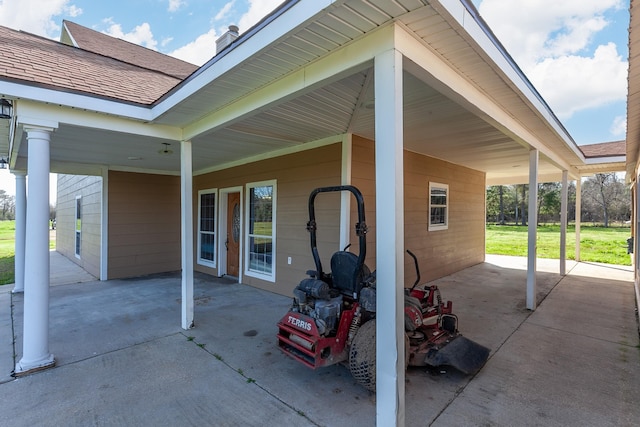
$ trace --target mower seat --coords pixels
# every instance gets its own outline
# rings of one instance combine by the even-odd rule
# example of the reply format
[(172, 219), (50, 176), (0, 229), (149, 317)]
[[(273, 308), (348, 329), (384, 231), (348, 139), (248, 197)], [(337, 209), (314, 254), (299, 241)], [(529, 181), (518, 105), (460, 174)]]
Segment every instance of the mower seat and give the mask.
[(345, 251), (339, 251), (334, 253), (331, 259), (331, 267), (332, 287), (339, 290), (343, 293), (350, 296), (354, 296), (354, 294), (359, 294), (364, 282), (364, 279), (371, 274), (369, 268), (363, 264), (361, 271), (355, 279), (355, 271), (357, 267), (357, 263), (358, 257), (353, 253)]

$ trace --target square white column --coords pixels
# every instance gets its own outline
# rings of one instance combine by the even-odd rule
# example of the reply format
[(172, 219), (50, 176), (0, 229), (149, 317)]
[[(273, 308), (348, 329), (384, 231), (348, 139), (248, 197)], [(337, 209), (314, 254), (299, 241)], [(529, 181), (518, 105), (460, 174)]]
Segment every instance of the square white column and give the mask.
[(376, 421), (378, 426), (404, 426), (405, 416), (404, 313), (404, 230), (403, 135), (403, 75), (402, 56), (397, 50), (389, 50), (375, 57), (375, 160), (376, 196), (376, 254), (377, 288), (376, 338), (377, 342), (376, 387), (377, 398), (376, 403), (377, 412)]
[(194, 327), (194, 269), (193, 264), (194, 260), (193, 245), (194, 241), (193, 236), (193, 216), (192, 155), (192, 146), (191, 141), (181, 141), (181, 230), (182, 244), (181, 248), (182, 282), (181, 327), (186, 330)]

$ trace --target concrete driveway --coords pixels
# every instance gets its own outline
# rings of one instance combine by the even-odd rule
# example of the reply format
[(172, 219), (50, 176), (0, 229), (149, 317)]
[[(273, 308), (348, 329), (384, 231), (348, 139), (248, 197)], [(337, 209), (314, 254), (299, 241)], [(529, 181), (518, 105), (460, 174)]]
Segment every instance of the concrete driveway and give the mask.
[[(151, 425), (212, 425), (375, 426), (375, 396), (356, 384), (345, 367), (335, 366), (313, 371), (282, 355), (275, 344), (276, 323), (287, 310), (291, 299), (225, 280), (197, 274), (195, 286), (195, 328), (186, 332), (180, 328), (180, 277), (172, 274), (132, 279), (61, 284), (72, 279), (52, 279), (56, 270), (76, 268), (68, 260), (53, 251), (50, 321), (50, 350), (56, 357), (57, 367), (14, 380), (9, 374), (22, 349), (22, 294), (11, 294), (8, 285), (0, 289), (0, 425), (22, 426)], [(445, 299), (452, 300), (464, 335), (492, 349), (490, 360), (480, 372), (471, 378), (452, 370), (409, 369), (406, 384), (406, 425), (462, 426), (479, 425), (636, 426), (640, 419), (640, 356), (632, 268), (569, 262), (567, 277), (558, 275), (558, 260), (538, 260), (539, 309), (532, 313), (524, 308), (526, 259), (488, 256), (486, 262), (437, 281)]]

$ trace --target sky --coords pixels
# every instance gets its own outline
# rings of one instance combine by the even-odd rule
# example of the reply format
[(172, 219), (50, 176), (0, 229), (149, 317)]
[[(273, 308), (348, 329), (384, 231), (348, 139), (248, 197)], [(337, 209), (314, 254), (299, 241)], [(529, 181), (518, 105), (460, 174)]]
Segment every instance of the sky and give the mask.
[[(629, 0), (473, 0), (481, 15), (512, 57), (579, 145), (625, 139), (628, 50)], [(0, 0), (0, 25), (59, 40), (63, 19), (121, 38), (201, 66), (215, 54), (215, 40), (226, 31), (229, 25), (238, 25), (241, 34), (279, 5), (281, 0)], [(0, 187), (11, 194), (15, 192), (12, 176), (5, 170), (0, 170)]]

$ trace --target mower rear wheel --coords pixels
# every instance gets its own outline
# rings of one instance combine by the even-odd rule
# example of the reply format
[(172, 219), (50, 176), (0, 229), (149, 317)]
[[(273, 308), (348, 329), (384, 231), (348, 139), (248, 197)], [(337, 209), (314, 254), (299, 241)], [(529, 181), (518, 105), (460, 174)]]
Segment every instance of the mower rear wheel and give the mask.
[(349, 366), (351, 374), (362, 386), (371, 391), (375, 392), (376, 388), (376, 320), (372, 319), (361, 326), (354, 337), (350, 348), (349, 359)]

